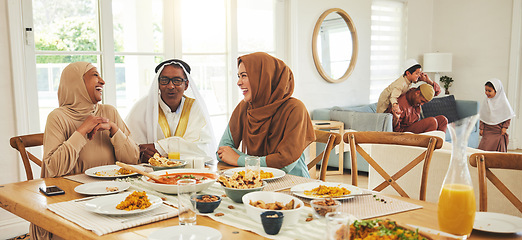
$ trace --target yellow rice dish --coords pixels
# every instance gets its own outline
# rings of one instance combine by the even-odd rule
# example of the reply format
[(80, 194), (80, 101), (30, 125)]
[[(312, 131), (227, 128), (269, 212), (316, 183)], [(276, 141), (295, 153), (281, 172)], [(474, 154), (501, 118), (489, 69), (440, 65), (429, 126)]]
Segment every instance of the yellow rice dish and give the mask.
[[(262, 170), (260, 170), (261, 179), (267, 179), (275, 177), (273, 176), (275, 175), (271, 172), (266, 172)], [(245, 171), (241, 171), (238, 173), (242, 176), (246, 175), (245, 174)]]
[(116, 206), (117, 209), (129, 211), (139, 209), (144, 209), (150, 206), (151, 206), (151, 204), (146, 193), (147, 192), (142, 192), (134, 191), (133, 193), (126, 197), (127, 198)]
[(343, 187), (331, 187), (323, 185), (319, 185), (318, 187), (311, 189), (313, 190), (308, 190), (304, 191), (305, 196), (306, 195), (320, 197), (335, 197), (340, 196), (347, 195), (351, 193), (351, 191)]

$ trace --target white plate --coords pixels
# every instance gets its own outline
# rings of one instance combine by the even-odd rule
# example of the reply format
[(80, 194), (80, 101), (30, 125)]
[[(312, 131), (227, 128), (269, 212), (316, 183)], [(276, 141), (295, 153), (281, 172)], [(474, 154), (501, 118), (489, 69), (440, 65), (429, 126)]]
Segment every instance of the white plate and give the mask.
[[(355, 195), (363, 193), (361, 189), (355, 186), (347, 184), (342, 183), (326, 182), (308, 182), (310, 183), (305, 183), (297, 185), (291, 188), (291, 190), (293, 194), (298, 196), (310, 199), (321, 199), (321, 197), (317, 197), (313, 196), (305, 195), (303, 191), (309, 191), (319, 186), (320, 185), (325, 185), (331, 187), (343, 187), (351, 191), (350, 195), (351, 194)], [(347, 196), (334, 198), (338, 200), (342, 199), (346, 199), (353, 198), (353, 196)]]
[(149, 235), (148, 240), (177, 240), (181, 239), (194, 240), (219, 240), (222, 238), (222, 234), (216, 229), (204, 226), (196, 225), (190, 226), (173, 226), (160, 229), (155, 231)]
[[(117, 171), (121, 168), (119, 166), (115, 165), (103, 165), (105, 166), (100, 166), (91, 168), (86, 170), (85, 174), (92, 177), (103, 178), (127, 177), (136, 175), (139, 173), (134, 173), (123, 175), (117, 175)], [(132, 165), (132, 166), (142, 170), (146, 169), (142, 166), (136, 165)], [(99, 171), (100, 175), (96, 175)]]
[(91, 200), (85, 202), (85, 206), (87, 210), (100, 214), (111, 215), (128, 215), (142, 213), (147, 212), (154, 209), (158, 207), (163, 203), (162, 199), (156, 196), (148, 194), (147, 195), (151, 204), (148, 208), (142, 209), (131, 210), (129, 211), (117, 209), (116, 206), (126, 198), (126, 197), (132, 193), (120, 193), (120, 194), (104, 196), (95, 198)]
[[(127, 190), (130, 186), (129, 182), (107, 181), (103, 181), (99, 182), (93, 182), (80, 185), (74, 188), (75, 192), (82, 194), (89, 195), (103, 195), (117, 193)], [(115, 187), (119, 190), (115, 191), (111, 191), (113, 192), (107, 191), (108, 186), (109, 187)]]
[[(282, 177), (286, 175), (287, 174), (283, 171), (279, 169), (268, 167), (261, 167), (259, 168), (265, 172), (272, 172), (274, 176), (275, 177), (264, 179), (261, 180), (274, 180)], [(236, 172), (245, 171), (245, 168), (243, 167), (239, 167), (237, 168), (232, 168), (225, 171), (224, 174), (228, 177), (232, 177), (232, 175)]]
[(488, 232), (501, 233), (511, 233), (522, 232), (522, 218), (505, 214), (490, 212), (476, 212), (475, 216), (475, 220), (473, 228), (479, 230)]

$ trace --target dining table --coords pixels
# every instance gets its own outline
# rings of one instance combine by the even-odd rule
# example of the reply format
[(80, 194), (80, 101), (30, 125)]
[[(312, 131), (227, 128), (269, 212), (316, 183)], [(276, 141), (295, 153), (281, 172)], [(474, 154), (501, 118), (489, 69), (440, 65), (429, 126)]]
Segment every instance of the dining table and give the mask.
[[(86, 196), (78, 193), (73, 189), (82, 183), (62, 177), (45, 178), (0, 185), (0, 207), (65, 239), (147, 239), (150, 234), (162, 228), (178, 225), (178, 218), (174, 217), (106, 234), (100, 236), (56, 214), (48, 209), (48, 205), (83, 198)], [(421, 206), (417, 209), (379, 217), (393, 220), (402, 223), (438, 230), (437, 211), (437, 205), (434, 203), (396, 196), (388, 195), (390, 197)], [(222, 239), (234, 239), (239, 240), (267, 239), (253, 232), (222, 223), (207, 216), (197, 215), (197, 225), (207, 226), (218, 230), (222, 235)], [(522, 233), (503, 234), (473, 230), (469, 238), (473, 240), (490, 239), (522, 239)], [(39, 187), (55, 185), (64, 190), (66, 194), (51, 196), (47, 196), (40, 192)], [(233, 167), (219, 162), (210, 167), (215, 170), (222, 170)], [(306, 234), (299, 239), (307, 239)]]

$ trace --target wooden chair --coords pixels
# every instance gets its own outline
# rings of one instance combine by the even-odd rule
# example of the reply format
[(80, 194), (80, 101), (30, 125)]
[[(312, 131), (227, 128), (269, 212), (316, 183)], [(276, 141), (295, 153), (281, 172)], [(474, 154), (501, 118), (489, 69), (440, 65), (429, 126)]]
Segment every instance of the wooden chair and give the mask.
[(494, 186), (522, 213), (522, 201), (514, 195), (497, 177), (490, 169), (503, 169), (522, 170), (522, 154), (495, 152), (488, 152), (486, 153), (475, 153), (470, 156), (469, 161), (470, 165), (478, 168), (479, 196), (479, 211), (487, 211), (487, 183), (486, 179), (489, 179)]
[(38, 134), (34, 134), (11, 137), (10, 142), (10, 146), (18, 150), (21, 156), (25, 169), (26, 174), (27, 176), (27, 180), (33, 180), (33, 176), (31, 166), (29, 160), (33, 161), (36, 164), (41, 167), (42, 165), (42, 161), (32, 154), (25, 149), (29, 147), (42, 146), (43, 144), (43, 132)]
[(342, 136), (337, 133), (318, 130), (315, 130), (316, 139), (315, 143), (325, 143), (326, 145), (324, 151), (319, 154), (311, 161), (307, 164), (308, 170), (309, 170), (315, 166), (321, 161), (322, 161), (320, 169), (320, 175), (319, 179), (325, 182), (327, 168), (330, 154), (333, 148), (341, 142)]
[[(388, 186), (392, 186), (401, 196), (409, 198), (409, 195), (397, 184), (397, 180), (424, 160), (422, 172), (419, 199), (425, 201), (426, 197), (426, 189), (429, 166), (432, 158), (433, 151), (442, 147), (443, 141), (440, 137), (407, 133), (391, 132), (347, 132), (344, 136), (344, 141), (350, 145), (352, 177), (352, 185), (358, 186), (357, 177), (358, 179), (357, 164), (357, 152), (368, 162), (370, 166), (378, 172), (385, 179), (386, 180), (372, 190), (381, 191)], [(426, 148), (422, 153), (393, 175), (391, 177), (362, 147), (358, 144), (385, 144), (411, 146)], [(400, 154), (400, 152), (390, 152), (390, 154)]]

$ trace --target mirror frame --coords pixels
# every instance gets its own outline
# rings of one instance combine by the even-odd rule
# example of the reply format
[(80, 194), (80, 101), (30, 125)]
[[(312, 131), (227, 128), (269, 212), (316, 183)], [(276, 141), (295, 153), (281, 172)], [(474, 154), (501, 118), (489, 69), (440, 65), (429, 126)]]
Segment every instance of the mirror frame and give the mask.
[[(356, 30), (353, 21), (349, 15), (343, 10), (339, 8), (333, 8), (325, 11), (319, 18), (314, 28), (312, 40), (312, 50), (314, 63), (319, 73), (327, 82), (334, 83), (338, 83), (346, 80), (350, 76), (353, 71), (356, 64), (358, 53), (358, 39)], [(338, 79), (334, 79), (327, 74), (320, 62), (318, 53), (317, 44), (320, 29), (323, 22), (327, 15), (334, 12), (338, 14), (343, 18), (347, 25), (351, 33), (352, 39), (352, 55), (351, 59), (350, 64), (344, 74)]]

